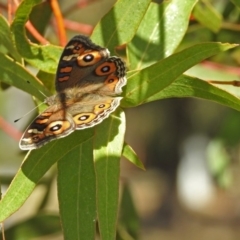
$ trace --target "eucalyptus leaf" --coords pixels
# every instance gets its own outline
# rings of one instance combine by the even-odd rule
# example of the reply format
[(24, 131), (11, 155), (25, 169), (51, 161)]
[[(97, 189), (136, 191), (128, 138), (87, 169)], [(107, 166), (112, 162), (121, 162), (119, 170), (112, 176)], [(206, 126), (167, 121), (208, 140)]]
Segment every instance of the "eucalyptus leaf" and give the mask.
[(50, 168), (51, 166), (70, 152), (83, 142), (91, 138), (92, 136), (92, 130), (85, 130), (83, 131), (77, 131), (72, 134), (66, 138), (60, 139), (49, 143), (38, 150), (29, 151), (25, 158), (25, 160), (13, 180), (5, 195), (0, 203), (0, 222), (4, 221), (8, 217), (19, 209), (29, 196), (32, 192), (36, 185), (39, 181)]
[(32, 95), (37, 97), (39, 100), (43, 101), (45, 97), (44, 97), (42, 93), (46, 95), (50, 95), (50, 93), (42, 84), (38, 79), (25, 68), (20, 64), (9, 57), (0, 53), (0, 75), (1, 81), (13, 86), (14, 86)]
[(94, 156), (96, 176), (97, 188), (97, 206), (98, 222), (101, 239), (110, 240), (116, 238), (117, 213), (118, 211), (119, 187), (120, 165), (120, 160), (123, 146), (124, 142), (125, 128), (125, 117), (124, 112), (118, 109), (114, 115), (113, 114), (107, 119), (103, 121), (101, 125), (96, 126), (96, 132), (94, 138)]
[(16, 47), (15, 47), (12, 34), (10, 30), (10, 27), (6, 19), (1, 15), (0, 16), (0, 44), (4, 45), (8, 51), (8, 52), (13, 58), (19, 62), (21, 62), (21, 57), (18, 53)]
[(197, 5), (195, 7), (193, 13), (194, 17), (204, 26), (216, 33), (220, 30), (222, 22), (222, 17), (210, 3), (209, 1), (205, 1), (201, 0), (203, 1), (199, 1)]
[(229, 49), (236, 47), (238, 45), (234, 44), (210, 43), (203, 43), (195, 45), (175, 54), (174, 54), (163, 60), (131, 75), (128, 79), (128, 83), (125, 89), (125, 97), (122, 102), (122, 106), (127, 107), (139, 105), (149, 101), (149, 99), (154, 100), (158, 100), (157, 95), (166, 87), (171, 84), (174, 80), (191, 67), (205, 59), (216, 54)]
[(183, 75), (178, 78), (169, 86), (162, 91), (146, 100), (149, 101), (153, 101), (156, 99), (163, 99), (175, 97), (195, 97), (213, 101), (226, 106), (237, 110), (240, 111), (240, 99), (231, 94), (226, 91), (219, 88), (203, 80), (189, 76), (185, 75)]
[(56, 73), (56, 68), (58, 64), (59, 58), (62, 51), (62, 48), (55, 46), (50, 44), (43, 46), (29, 42), (26, 36), (25, 28), (25, 24), (28, 20), (30, 14), (34, 6), (42, 2), (41, 0), (27, 0), (21, 2), (15, 14), (15, 17), (11, 25), (11, 29), (14, 36), (16, 47), (21, 56), (29, 63), (34, 66), (43, 71), (50, 73)]
[(140, 159), (139, 159), (137, 155), (131, 147), (132, 146), (130, 146), (126, 143), (125, 142), (122, 155), (128, 160), (136, 166), (143, 170), (145, 170), (145, 168), (143, 164)]
[[(93, 139), (91, 138), (88, 140), (83, 142), (67, 153), (58, 163), (58, 195), (61, 219), (63, 231), (64, 239), (94, 239), (96, 226), (96, 183), (93, 159)], [(93, 129), (89, 130), (93, 132)]]
[(91, 37), (93, 41), (102, 46), (106, 47), (113, 53), (116, 46), (124, 44), (130, 41), (133, 37), (146, 11), (151, 1), (149, 0), (118, 0), (114, 7), (107, 13), (97, 25), (94, 30)]
[(192, 10), (197, 1), (195, 0), (185, 1), (173, 0), (171, 1), (166, 1), (161, 4), (151, 3), (133, 39), (127, 46), (128, 59), (129, 65), (131, 70), (140, 69), (144, 68), (151, 65), (164, 58), (172, 54), (176, 49), (181, 41), (187, 30), (189, 22), (189, 18)]

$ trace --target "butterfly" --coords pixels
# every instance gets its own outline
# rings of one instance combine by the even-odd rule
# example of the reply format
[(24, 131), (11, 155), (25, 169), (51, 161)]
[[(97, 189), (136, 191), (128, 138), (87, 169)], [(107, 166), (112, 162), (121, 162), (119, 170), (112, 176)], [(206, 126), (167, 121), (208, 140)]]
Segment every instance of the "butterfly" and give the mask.
[(19, 145), (22, 150), (27, 150), (36, 149), (55, 139), (65, 137), (74, 131), (91, 127), (102, 122), (106, 118), (118, 107), (122, 98), (120, 95), (122, 88), (126, 83), (126, 68), (124, 62), (118, 57), (114, 56), (110, 56), (109, 50), (93, 43), (88, 37), (81, 35), (77, 35), (70, 40), (64, 49), (59, 61), (55, 81), (56, 95), (46, 98), (45, 102), (50, 106), (38, 116), (36, 118), (25, 131), (20, 141)]

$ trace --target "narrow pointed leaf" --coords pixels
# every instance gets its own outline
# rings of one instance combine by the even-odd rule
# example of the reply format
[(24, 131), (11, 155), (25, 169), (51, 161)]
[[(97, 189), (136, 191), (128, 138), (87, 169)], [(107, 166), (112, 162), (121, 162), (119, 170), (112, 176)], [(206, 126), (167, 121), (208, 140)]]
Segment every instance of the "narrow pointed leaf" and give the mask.
[(58, 163), (58, 193), (60, 212), (63, 231), (64, 239), (70, 239), (93, 240), (95, 239), (96, 219), (96, 184), (94, 167), (93, 162), (93, 147), (92, 138), (77, 146), (65, 155)]
[(41, 0), (27, 0), (21, 2), (15, 14), (15, 17), (11, 26), (11, 29), (13, 33), (16, 46), (17, 50), (24, 59), (37, 68), (50, 73), (55, 73), (56, 69), (62, 49), (59, 47), (48, 44), (48, 45), (43, 46), (35, 44), (29, 42), (26, 36), (25, 29), (25, 24), (29, 18), (32, 8), (37, 4), (41, 3)]
[(0, 53), (0, 80), (8, 84), (16, 87), (32, 95), (37, 97), (38, 99), (43, 101), (45, 97), (44, 97), (42, 93), (46, 95), (50, 94), (48, 90), (44, 87), (38, 79), (29, 72), (21, 65), (20, 64), (9, 57)]
[(132, 39), (151, 1), (149, 0), (118, 0), (114, 6), (102, 19), (97, 25), (94, 30), (92, 36), (92, 40), (102, 46), (106, 47), (113, 53), (115, 47), (124, 44)]
[(118, 212), (119, 185), (120, 165), (120, 159), (122, 151), (124, 141), (125, 127), (125, 118), (123, 110), (117, 110), (115, 114), (110, 116), (108, 119), (104, 120), (102, 124), (97, 126), (97, 130), (94, 139), (94, 155), (95, 167), (97, 183), (97, 208), (99, 229), (100, 233), (101, 239), (108, 240), (116, 239), (117, 212)]
[(196, 5), (194, 9), (193, 14), (197, 21), (199, 21), (202, 25), (216, 33), (217, 32), (220, 30), (222, 23), (222, 18), (221, 14), (217, 12), (215, 8), (211, 5), (209, 1), (199, 1), (197, 5)]
[(191, 67), (195, 65), (205, 59), (216, 54), (221, 52), (232, 48), (237, 46), (237, 44), (232, 44), (224, 43), (226, 44), (216, 43), (204, 43), (195, 45), (175, 54), (174, 54), (163, 60), (134, 74), (128, 78), (128, 83), (125, 89), (125, 97), (122, 102), (122, 106), (126, 107), (139, 105), (144, 103), (148, 101), (148, 99), (157, 94), (166, 87), (171, 84), (174, 80)]
[(131, 70), (136, 69), (141, 69), (154, 63), (172, 54), (177, 47), (181, 41), (187, 29), (191, 12), (197, 0), (183, 1), (175, 0), (170, 1), (166, 1), (161, 4), (151, 3), (140, 25), (136, 34), (132, 40), (127, 46), (128, 55), (129, 63)]
[(6, 193), (3, 198), (0, 202), (0, 223), (12, 214), (19, 209), (29, 196), (35, 187), (37, 183), (49, 169), (53, 164), (63, 157), (69, 152), (82, 142), (92, 137), (92, 132), (89, 130), (85, 130), (83, 131), (77, 131), (72, 134), (66, 138), (60, 139), (49, 143), (38, 150), (33, 150), (27, 155), (25, 160), (12, 182)]
[(131, 147), (132, 146), (130, 146), (126, 143), (124, 143), (124, 146), (122, 155), (128, 160), (136, 166), (143, 170), (145, 170), (145, 168), (143, 164), (140, 159), (139, 159), (137, 155)]
[(1, 15), (0, 16), (0, 44), (3, 44), (8, 51), (9, 54), (13, 57), (19, 62), (21, 61), (21, 58), (16, 49), (14, 45), (12, 33), (11, 34), (10, 28), (6, 19)]
[(213, 101), (226, 106), (237, 110), (240, 111), (240, 99), (231, 94), (226, 91), (219, 88), (203, 80), (185, 75), (182, 75), (175, 81), (169, 86), (162, 91), (148, 99), (147, 100), (148, 102), (152, 101), (156, 99), (163, 99), (175, 97), (195, 97)]
[(123, 189), (121, 203), (121, 208), (120, 213), (121, 213), (119, 221), (120, 222), (118, 230), (120, 236), (124, 239), (124, 235), (127, 235), (125, 234), (120, 234), (127, 232), (132, 238), (133, 239), (139, 239), (139, 236), (138, 236), (140, 228), (140, 221), (131, 194), (128, 184), (124, 184)]

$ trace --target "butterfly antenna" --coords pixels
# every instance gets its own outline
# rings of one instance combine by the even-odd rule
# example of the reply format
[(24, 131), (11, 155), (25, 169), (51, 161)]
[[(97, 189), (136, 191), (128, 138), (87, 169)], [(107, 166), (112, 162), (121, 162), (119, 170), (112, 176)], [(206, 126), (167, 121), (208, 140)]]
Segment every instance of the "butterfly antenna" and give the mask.
[[(38, 89), (39, 93), (40, 92), (46, 99), (47, 97), (42, 91)], [(31, 84), (31, 82), (29, 81), (25, 81), (29, 84)]]
[(33, 111), (41, 105), (45, 103), (46, 102), (43, 102), (39, 104), (31, 110), (25, 114), (21, 117), (15, 120), (14, 119), (14, 123), (18, 122), (18, 121)]
[(46, 98), (48, 98), (41, 90), (37, 90)]

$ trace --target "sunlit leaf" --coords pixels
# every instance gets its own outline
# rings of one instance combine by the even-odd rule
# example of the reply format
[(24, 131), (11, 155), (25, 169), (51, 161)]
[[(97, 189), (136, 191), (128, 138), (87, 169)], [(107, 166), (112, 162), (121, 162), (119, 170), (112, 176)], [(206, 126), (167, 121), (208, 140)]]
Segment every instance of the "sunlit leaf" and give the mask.
[(94, 156), (95, 166), (97, 185), (97, 203), (98, 221), (100, 234), (102, 239), (110, 240), (115, 239), (116, 235), (117, 214), (118, 210), (119, 188), (120, 164), (120, 159), (124, 142), (125, 128), (125, 117), (123, 111), (117, 110), (116, 115), (111, 115), (108, 119), (104, 120), (102, 124), (96, 127), (97, 131), (94, 137)]
[(140, 71), (138, 71), (130, 77), (128, 79), (128, 83), (125, 89), (126, 95), (122, 102), (122, 106), (128, 107), (137, 105), (142, 104), (149, 101), (149, 99), (154, 100), (158, 100), (157, 96), (163, 89), (169, 85), (178, 77), (188, 69), (196, 64), (209, 57), (221, 52), (232, 48), (237, 46), (236, 44), (206, 43), (201, 43), (188, 48), (182, 51), (172, 55), (165, 59), (155, 64)]
[(100, 45), (107, 47), (110, 51), (110, 52), (114, 53), (114, 49), (115, 47), (126, 43), (130, 41), (133, 37), (151, 1), (149, 0), (118, 0), (114, 6), (103, 18), (97, 25), (94, 30), (92, 36), (92, 40)]
[(50, 94), (48, 90), (42, 85), (40, 81), (25, 68), (17, 62), (12, 59), (9, 57), (0, 53), (0, 75), (1, 81), (2, 81), (8, 84), (16, 87), (32, 95), (37, 97), (38, 99), (43, 101), (45, 97), (44, 97), (42, 93), (46, 95)]
[(131, 42), (127, 45), (128, 57), (129, 66), (131, 70), (137, 69), (141, 69), (152, 64), (173, 53), (181, 41), (187, 29), (189, 22), (189, 18), (193, 7), (197, 1), (196, 0), (184, 1), (175, 0), (171, 1), (166, 1), (161, 4), (151, 3), (134, 37)]
[(129, 145), (125, 143), (124, 145), (123, 152), (124, 153), (122, 153), (124, 157), (136, 166), (143, 170), (145, 170), (145, 168), (143, 164), (134, 151)]
[(77, 131), (72, 134), (66, 138), (60, 139), (49, 143), (38, 150), (33, 150), (26, 156), (23, 164), (14, 178), (11, 184), (3, 198), (0, 202), (0, 223), (19, 209), (29, 196), (35, 187), (38, 182), (49, 169), (52, 165), (69, 153), (73, 149), (80, 144), (88, 139), (92, 137), (92, 131), (85, 130), (83, 131)]
[(153, 96), (146, 100), (148, 101), (152, 101), (157, 98), (158, 99), (163, 99), (175, 97), (195, 97), (210, 100), (229, 107), (237, 110), (240, 111), (240, 99), (229, 93), (203, 80), (184, 75), (182, 75), (175, 81), (169, 86), (162, 91)]

